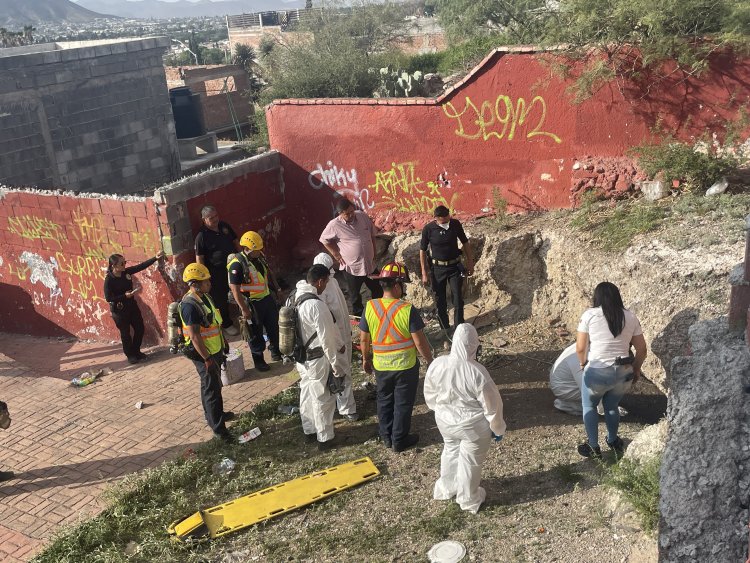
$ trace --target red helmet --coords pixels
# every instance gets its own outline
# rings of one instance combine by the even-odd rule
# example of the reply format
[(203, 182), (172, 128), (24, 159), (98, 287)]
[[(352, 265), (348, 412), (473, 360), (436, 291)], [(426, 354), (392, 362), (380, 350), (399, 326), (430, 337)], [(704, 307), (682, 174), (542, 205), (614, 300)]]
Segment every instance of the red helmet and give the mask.
[(392, 261), (384, 265), (379, 274), (375, 276), (371, 276), (370, 278), (379, 280), (392, 279), (403, 282), (410, 282), (409, 273), (407, 267), (402, 263), (396, 261)]

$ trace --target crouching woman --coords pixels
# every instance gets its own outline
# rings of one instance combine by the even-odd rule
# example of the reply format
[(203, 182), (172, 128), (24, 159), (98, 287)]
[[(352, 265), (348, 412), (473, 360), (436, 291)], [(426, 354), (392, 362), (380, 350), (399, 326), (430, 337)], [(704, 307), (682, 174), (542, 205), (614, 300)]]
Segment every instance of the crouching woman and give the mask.
[(485, 367), (476, 361), (479, 342), (477, 331), (471, 324), (463, 323), (456, 328), (450, 355), (436, 358), (427, 370), (424, 386), (425, 401), (428, 407), (435, 412), (435, 419), (444, 441), (444, 448), (442, 453), (440, 477), (434, 485), (433, 499), (446, 500), (454, 497), (462, 509), (476, 513), (486, 497), (486, 491), (479, 486), (482, 466), (493, 438), (498, 443), (507, 429), (503, 417), (503, 403), (499, 392)]

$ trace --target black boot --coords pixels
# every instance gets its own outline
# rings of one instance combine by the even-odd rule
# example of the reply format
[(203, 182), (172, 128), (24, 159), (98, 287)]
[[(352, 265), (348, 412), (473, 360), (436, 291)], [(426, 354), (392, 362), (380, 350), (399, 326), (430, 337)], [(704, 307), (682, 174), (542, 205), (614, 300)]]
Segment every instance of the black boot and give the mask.
[(266, 362), (262, 354), (252, 354), (252, 358), (254, 363), (255, 369), (261, 372), (270, 371), (270, 366)]

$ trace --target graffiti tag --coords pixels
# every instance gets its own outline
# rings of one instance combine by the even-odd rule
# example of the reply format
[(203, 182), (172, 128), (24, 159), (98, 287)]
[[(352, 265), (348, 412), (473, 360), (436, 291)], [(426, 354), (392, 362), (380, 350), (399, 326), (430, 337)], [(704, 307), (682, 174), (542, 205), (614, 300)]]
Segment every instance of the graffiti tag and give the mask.
[(506, 139), (511, 142), (515, 137), (517, 130), (525, 126), (526, 130), (525, 138), (530, 139), (537, 136), (544, 136), (552, 139), (559, 145), (562, 141), (557, 135), (543, 129), (547, 115), (547, 106), (545, 100), (540, 96), (535, 96), (528, 105), (524, 98), (519, 97), (514, 104), (512, 99), (508, 96), (501, 94), (493, 101), (485, 100), (478, 107), (467, 95), (463, 110), (459, 112), (451, 101), (444, 104), (442, 108), (446, 116), (457, 121), (457, 128), (454, 133), (460, 137), (472, 140), (480, 139), (487, 141), (493, 138), (499, 140)]
[(55, 258), (50, 258), (48, 262), (39, 255), (25, 250), (20, 257), (20, 261), (25, 263), (30, 273), (29, 281), (33, 284), (40, 282), (50, 290), (50, 299), (61, 295), (62, 291), (58, 284), (55, 274), (55, 270), (59, 270), (59, 266)]
[(44, 240), (53, 242), (61, 247), (63, 241), (67, 241), (67, 236), (64, 229), (58, 224), (47, 219), (34, 216), (24, 215), (26, 216), (12, 217), (8, 217), (8, 231), (21, 237), (28, 240)]
[(332, 188), (340, 195), (352, 201), (358, 209), (365, 211), (374, 208), (375, 202), (370, 200), (369, 190), (366, 188), (360, 190), (356, 169), (350, 169), (340, 168), (332, 163), (332, 161), (327, 161), (327, 166), (325, 169), (322, 164), (318, 163), (316, 168), (308, 174), (308, 182), (313, 189), (318, 190), (326, 186)]
[(390, 208), (396, 211), (413, 212), (432, 212), (437, 205), (444, 205), (452, 209), (456, 197), (454, 193), (449, 203), (441, 192), (441, 188), (446, 187), (446, 183), (422, 180), (415, 172), (416, 162), (404, 162), (402, 163), (392, 163), (391, 170), (375, 172), (375, 182), (368, 187), (375, 193), (381, 195), (380, 205)]

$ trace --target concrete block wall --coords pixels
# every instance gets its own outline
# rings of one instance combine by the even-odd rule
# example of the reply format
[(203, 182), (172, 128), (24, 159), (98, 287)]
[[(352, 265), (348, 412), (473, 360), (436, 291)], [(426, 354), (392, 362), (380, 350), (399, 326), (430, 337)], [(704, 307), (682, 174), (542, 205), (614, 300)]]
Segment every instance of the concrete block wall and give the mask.
[(173, 180), (180, 175), (180, 167), (174, 125), (161, 57), (169, 45), (168, 38), (47, 44), (30, 51), (26, 48), (2, 49), (0, 55), (0, 151), (5, 156), (0, 162), (0, 184), (46, 188), (66, 188), (74, 191), (125, 194), (141, 193), (156, 185)]

